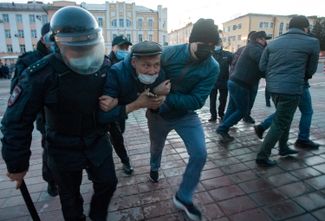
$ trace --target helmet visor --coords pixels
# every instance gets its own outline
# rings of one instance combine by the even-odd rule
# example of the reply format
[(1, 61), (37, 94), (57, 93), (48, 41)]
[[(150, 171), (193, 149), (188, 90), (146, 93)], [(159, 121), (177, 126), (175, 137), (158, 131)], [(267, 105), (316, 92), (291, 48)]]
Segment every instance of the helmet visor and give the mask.
[(103, 64), (105, 51), (104, 40), (100, 32), (95, 33), (96, 38), (90, 38), (84, 35), (80, 36), (71, 36), (73, 35), (63, 37), (61, 36), (55, 37), (58, 46), (60, 50), (60, 53), (65, 63), (69, 68), (75, 72), (83, 75), (87, 75), (92, 74), (98, 71)]

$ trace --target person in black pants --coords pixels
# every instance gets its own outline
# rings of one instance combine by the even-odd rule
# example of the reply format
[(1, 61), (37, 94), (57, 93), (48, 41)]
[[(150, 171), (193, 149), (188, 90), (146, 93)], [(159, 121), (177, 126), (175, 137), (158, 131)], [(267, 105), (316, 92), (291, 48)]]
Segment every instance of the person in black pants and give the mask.
[(219, 63), (220, 71), (219, 76), (215, 84), (215, 85), (210, 94), (210, 111), (211, 117), (208, 122), (215, 122), (217, 119), (216, 101), (219, 90), (219, 101), (218, 114), (220, 118), (220, 121), (222, 121), (224, 116), (224, 111), (226, 106), (228, 94), (227, 82), (229, 77), (229, 68), (232, 62), (233, 56), (234, 55), (230, 52), (223, 50), (222, 44), (222, 40), (220, 39), (217, 46), (216, 46), (214, 51), (213, 56), (218, 62)]
[[(120, 119), (117, 121), (115, 121), (109, 124), (109, 127), (110, 139), (113, 145), (113, 147), (116, 153), (121, 160), (121, 161), (123, 165), (123, 171), (128, 175), (132, 174), (134, 169), (131, 165), (126, 148), (125, 149), (123, 134), (125, 130), (125, 119)], [(132, 45), (132, 44), (125, 36), (121, 35), (115, 37), (112, 42), (112, 50), (108, 56), (108, 58), (111, 62), (112, 65), (121, 61), (129, 54), (128, 50), (130, 45)]]

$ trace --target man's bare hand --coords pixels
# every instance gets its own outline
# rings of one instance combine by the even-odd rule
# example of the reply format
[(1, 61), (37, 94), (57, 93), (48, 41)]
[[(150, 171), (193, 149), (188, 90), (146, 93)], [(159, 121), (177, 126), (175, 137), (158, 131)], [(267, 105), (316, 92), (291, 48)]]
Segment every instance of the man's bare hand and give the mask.
[(16, 181), (16, 189), (19, 189), (22, 183), (23, 179), (25, 176), (27, 172), (28, 171), (23, 171), (25, 172), (15, 173), (9, 173), (8, 171), (7, 175), (10, 179), (12, 181)]
[(158, 95), (168, 95), (170, 91), (171, 87), (171, 85), (170, 80), (165, 80), (165, 81), (161, 83), (153, 89), (153, 92)]
[(106, 111), (108, 111), (115, 107), (118, 103), (118, 99), (117, 98), (113, 98), (109, 96), (105, 95), (104, 95), (100, 97), (99, 98), (99, 103), (101, 110)]

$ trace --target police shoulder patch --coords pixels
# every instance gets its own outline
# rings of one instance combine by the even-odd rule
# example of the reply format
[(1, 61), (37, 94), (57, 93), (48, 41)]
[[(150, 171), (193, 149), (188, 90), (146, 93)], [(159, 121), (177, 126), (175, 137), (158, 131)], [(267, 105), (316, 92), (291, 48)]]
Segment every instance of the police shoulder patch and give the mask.
[(20, 95), (22, 92), (22, 88), (18, 85), (16, 85), (13, 90), (8, 100), (8, 107), (9, 107), (13, 106), (20, 96)]
[(46, 67), (49, 62), (48, 63), (48, 59), (42, 59), (38, 61), (29, 66), (26, 70), (29, 74), (32, 74), (41, 70), (45, 67)]

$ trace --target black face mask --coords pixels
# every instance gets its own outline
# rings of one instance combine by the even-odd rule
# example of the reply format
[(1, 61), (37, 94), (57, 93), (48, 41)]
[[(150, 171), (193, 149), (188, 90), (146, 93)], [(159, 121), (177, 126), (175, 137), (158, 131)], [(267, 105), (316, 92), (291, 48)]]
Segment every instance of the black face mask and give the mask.
[(195, 53), (194, 53), (200, 62), (201, 61), (202, 61), (206, 59), (211, 56), (212, 52), (211, 51), (211, 46), (210, 46), (206, 44), (198, 44), (197, 47), (197, 49)]

